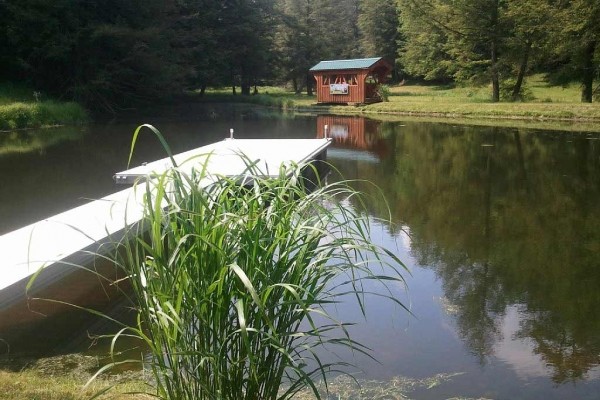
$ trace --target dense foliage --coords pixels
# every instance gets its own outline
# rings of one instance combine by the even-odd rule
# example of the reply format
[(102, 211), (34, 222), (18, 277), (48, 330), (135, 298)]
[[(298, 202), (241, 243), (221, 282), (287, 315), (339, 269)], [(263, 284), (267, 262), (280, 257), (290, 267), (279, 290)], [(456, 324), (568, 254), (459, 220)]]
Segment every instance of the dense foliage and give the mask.
[(500, 101), (503, 86), (508, 88), (508, 97), (515, 100), (523, 96), (523, 81), (526, 73), (534, 70), (547, 73), (559, 82), (579, 81), (582, 85), (582, 101), (591, 102), (595, 92), (599, 91), (600, 87), (594, 88), (594, 80), (600, 70), (600, 27), (597, 22), (600, 18), (600, 3), (594, 0), (563, 1), (556, 0), (398, 0), (400, 11), (400, 29), (406, 39), (400, 49), (402, 63), (408, 73), (429, 78), (492, 84), (492, 101)]
[(427, 0), (146, 0), (51, 0), (0, 0), (0, 80), (27, 82), (35, 89), (59, 98), (78, 101), (101, 111), (116, 111), (159, 99), (168, 99), (188, 89), (205, 91), (206, 87), (223, 86), (239, 87), (242, 94), (251, 94), (253, 86), (264, 83), (292, 85), (297, 92), (304, 90), (311, 94), (314, 81), (307, 70), (319, 60), (355, 57), (383, 56), (392, 61), (397, 58), (396, 79), (409, 76), (418, 78), (491, 85), (493, 101), (522, 99), (526, 95), (524, 78), (529, 71), (545, 72), (557, 83), (579, 81), (582, 85), (582, 101), (590, 102), (599, 91), (596, 82), (600, 68), (600, 4), (595, 0)]

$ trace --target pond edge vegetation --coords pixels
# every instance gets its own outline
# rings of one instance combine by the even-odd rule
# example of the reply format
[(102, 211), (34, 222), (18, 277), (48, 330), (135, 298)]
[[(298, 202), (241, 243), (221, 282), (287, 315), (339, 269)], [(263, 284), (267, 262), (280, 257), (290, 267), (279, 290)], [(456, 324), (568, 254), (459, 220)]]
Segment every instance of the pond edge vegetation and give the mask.
[(58, 102), (51, 100), (36, 102), (16, 102), (4, 105), (0, 104), (0, 131), (11, 131), (24, 129), (53, 127), (67, 125), (81, 125), (86, 123), (90, 120), (88, 112), (80, 105), (74, 102)]
[[(355, 115), (384, 120), (402, 120), (408, 118), (416, 120), (446, 122), (468, 125), (494, 125), (520, 128), (525, 123), (535, 123), (541, 129), (562, 130), (569, 124), (571, 130), (599, 131), (600, 109), (597, 103), (582, 103), (577, 101), (578, 85), (550, 86), (542, 76), (537, 75), (530, 78), (532, 82), (529, 90), (532, 94), (527, 101), (515, 101), (491, 102), (487, 97), (487, 88), (470, 86), (407, 84), (386, 87), (388, 101), (366, 105), (317, 105), (315, 97), (295, 93), (280, 87), (260, 87), (261, 94), (249, 95), (234, 95), (223, 89), (212, 89), (201, 94), (195, 91), (188, 91), (174, 100), (176, 104), (238, 103), (266, 107), (286, 112), (317, 114)], [(10, 97), (9, 85), (4, 85), (4, 98), (0, 92), (0, 131), (4, 131), (68, 125), (81, 125), (91, 122), (90, 113), (75, 102), (59, 102), (52, 100), (33, 101), (23, 100), (23, 95)]]
[(486, 87), (446, 85), (405, 84), (386, 87), (388, 101), (365, 105), (316, 105), (316, 97), (291, 92), (279, 87), (269, 87), (261, 88), (263, 93), (250, 96), (237, 96), (223, 90), (208, 91), (201, 96), (195, 92), (188, 92), (187, 97), (192, 101), (210, 103), (228, 102), (249, 103), (279, 109), (283, 111), (290, 111), (322, 114), (357, 115), (378, 119), (378, 116), (389, 116), (398, 118), (433, 119), (440, 121), (457, 121), (461, 124), (469, 124), (487, 121), (497, 121), (502, 125), (518, 124), (522, 121), (531, 121), (548, 124), (546, 129), (552, 129), (553, 122), (566, 122), (574, 124), (591, 124), (600, 122), (600, 106), (596, 103), (582, 103), (577, 101), (578, 85), (557, 86), (549, 85), (542, 75), (530, 76), (532, 94), (528, 101), (511, 101), (493, 102), (489, 99)]

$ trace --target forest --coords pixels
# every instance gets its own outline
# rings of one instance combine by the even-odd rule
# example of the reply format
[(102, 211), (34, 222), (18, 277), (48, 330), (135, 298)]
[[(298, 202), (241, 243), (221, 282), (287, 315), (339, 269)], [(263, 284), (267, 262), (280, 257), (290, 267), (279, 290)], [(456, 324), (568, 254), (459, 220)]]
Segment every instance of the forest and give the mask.
[(260, 85), (285, 85), (298, 92), (312, 93), (313, 79), (307, 70), (320, 60), (381, 56), (396, 64), (392, 79), (398, 82), (408, 79), (424, 82), (490, 86), (490, 101), (527, 100), (526, 76), (532, 73), (543, 73), (553, 85), (580, 82), (582, 102), (591, 102), (599, 95), (598, 79), (600, 67), (600, 3), (596, 0), (94, 0), (0, 0), (0, 82), (19, 82), (54, 98), (76, 101), (97, 112), (113, 113), (136, 105), (173, 99), (185, 92), (196, 91), (202, 95), (207, 88), (229, 87), (234, 94), (250, 95)]

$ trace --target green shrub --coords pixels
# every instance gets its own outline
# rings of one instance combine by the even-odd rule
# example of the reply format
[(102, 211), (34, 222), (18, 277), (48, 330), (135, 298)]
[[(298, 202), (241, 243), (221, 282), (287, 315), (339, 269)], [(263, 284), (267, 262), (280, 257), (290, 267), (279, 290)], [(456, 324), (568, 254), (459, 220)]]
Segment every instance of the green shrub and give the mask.
[(379, 85), (378, 85), (376, 90), (378, 95), (383, 102), (387, 102), (389, 101), (389, 97), (391, 93), (390, 87), (387, 85), (381, 84)]

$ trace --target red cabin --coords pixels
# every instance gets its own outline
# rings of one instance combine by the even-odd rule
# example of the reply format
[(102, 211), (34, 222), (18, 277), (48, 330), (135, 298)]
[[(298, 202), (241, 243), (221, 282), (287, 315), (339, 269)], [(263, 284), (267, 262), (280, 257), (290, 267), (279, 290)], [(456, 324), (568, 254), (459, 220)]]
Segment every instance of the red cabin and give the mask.
[(393, 67), (381, 57), (359, 59), (322, 61), (310, 69), (316, 79), (317, 85), (316, 91), (318, 103), (331, 103), (354, 104), (379, 102), (381, 99), (377, 92), (377, 86), (385, 82)]

